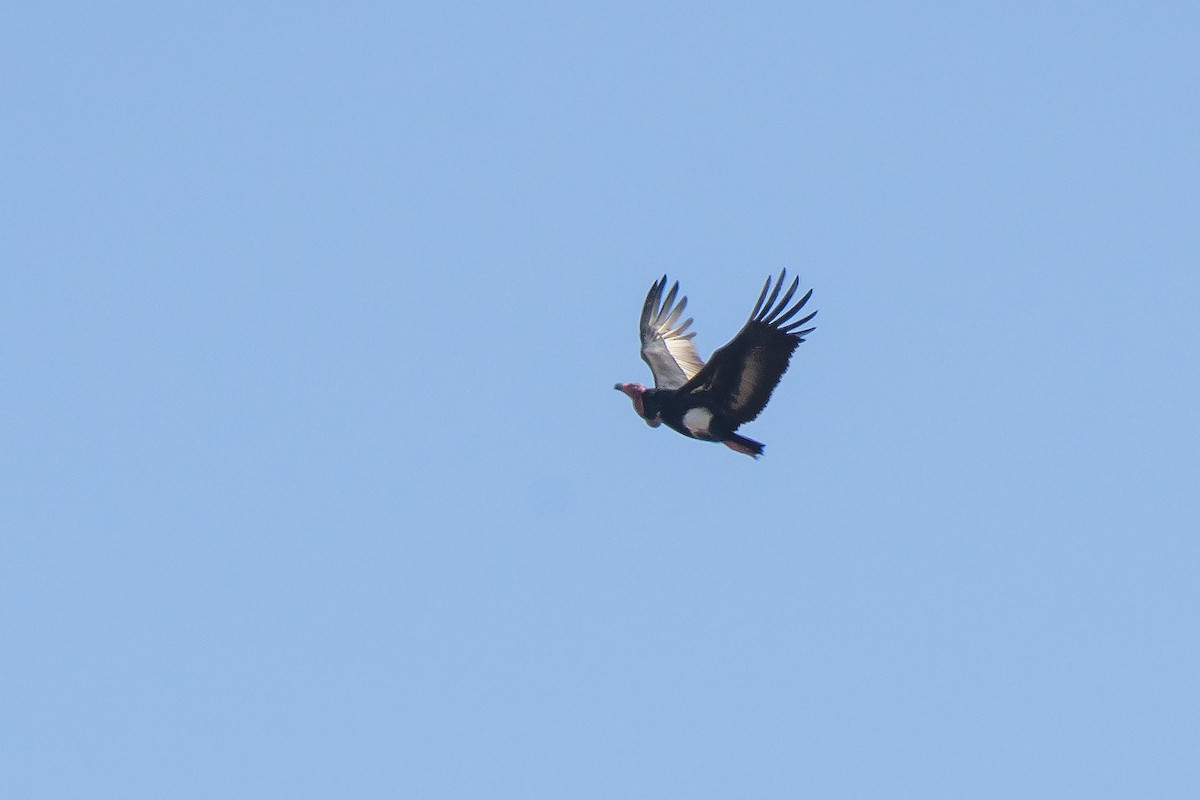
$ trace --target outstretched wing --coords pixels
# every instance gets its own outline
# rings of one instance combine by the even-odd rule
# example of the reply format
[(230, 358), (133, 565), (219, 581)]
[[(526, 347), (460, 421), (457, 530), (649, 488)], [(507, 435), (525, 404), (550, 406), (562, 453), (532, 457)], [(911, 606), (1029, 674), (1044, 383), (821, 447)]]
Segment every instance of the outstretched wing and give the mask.
[(667, 280), (665, 275), (650, 288), (645, 301), (640, 320), (641, 357), (650, 367), (657, 389), (674, 389), (680, 387), (702, 369), (704, 365), (692, 342), (695, 332), (686, 332), (694, 320), (689, 318), (677, 325), (677, 321), (686, 307), (688, 298), (684, 297), (674, 304), (680, 286), (676, 281), (664, 299), (663, 294)]
[(768, 279), (746, 324), (732, 340), (713, 354), (707, 365), (680, 387), (681, 392), (708, 392), (730, 418), (738, 424), (753, 420), (765, 407), (773, 390), (787, 369), (791, 354), (813, 327), (796, 330), (816, 316), (814, 312), (794, 322), (789, 322), (806, 304), (812, 293), (811, 289), (789, 308), (788, 304), (798, 289), (799, 281), (795, 279), (783, 297), (776, 302), (786, 278), (785, 268), (771, 291), (772, 279)]

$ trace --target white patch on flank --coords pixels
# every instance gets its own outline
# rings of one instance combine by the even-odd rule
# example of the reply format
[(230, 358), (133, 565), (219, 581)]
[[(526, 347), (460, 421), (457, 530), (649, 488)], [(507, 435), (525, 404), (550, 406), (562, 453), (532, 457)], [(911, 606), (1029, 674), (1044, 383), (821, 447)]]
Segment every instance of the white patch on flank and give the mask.
[(709, 426), (712, 420), (713, 416), (712, 412), (704, 408), (693, 408), (685, 413), (682, 419), (684, 427), (694, 436), (701, 437), (707, 436), (709, 431)]

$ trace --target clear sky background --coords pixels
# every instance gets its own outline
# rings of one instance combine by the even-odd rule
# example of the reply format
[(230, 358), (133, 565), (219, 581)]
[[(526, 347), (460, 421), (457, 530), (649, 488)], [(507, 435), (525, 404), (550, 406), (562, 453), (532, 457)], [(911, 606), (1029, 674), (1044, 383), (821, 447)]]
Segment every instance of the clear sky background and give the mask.
[[(0, 154), (0, 795), (12, 798), (1200, 798), (1200, 421), (1200, 56), (1200, 7), (1193, 3), (648, 4), (644, 3), (46, 3), (10, 5), (2, 14)], [(706, 358), (742, 325), (765, 277), (786, 266), (813, 289), (818, 323), (762, 417), (742, 432), (768, 444), (762, 461), (642, 425), (613, 383), (650, 378), (637, 353), (636, 320), (647, 287), (664, 272), (682, 281)]]

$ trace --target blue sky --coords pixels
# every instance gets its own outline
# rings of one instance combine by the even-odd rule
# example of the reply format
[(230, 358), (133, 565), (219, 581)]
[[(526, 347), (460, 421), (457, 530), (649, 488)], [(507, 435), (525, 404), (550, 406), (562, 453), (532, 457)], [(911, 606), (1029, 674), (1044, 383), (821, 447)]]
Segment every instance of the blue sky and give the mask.
[[(3, 12), (0, 231), (0, 370), (0, 793), (7, 797), (797, 798), (1183, 798), (1200, 796), (1198, 353), (1200, 130), (1195, 4), (534, 4), (363, 4), (30, 4)], [(742, 432), (768, 445), (760, 462), (641, 424), (612, 383), (650, 377), (637, 355), (636, 320), (646, 288), (664, 271), (684, 284), (704, 357), (738, 330), (768, 273), (799, 273), (821, 315), (764, 415)]]

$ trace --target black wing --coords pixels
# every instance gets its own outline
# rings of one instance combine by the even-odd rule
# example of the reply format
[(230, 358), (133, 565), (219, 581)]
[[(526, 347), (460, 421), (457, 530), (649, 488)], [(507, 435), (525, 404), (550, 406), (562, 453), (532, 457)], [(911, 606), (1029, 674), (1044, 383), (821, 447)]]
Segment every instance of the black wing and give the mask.
[(684, 333), (694, 321), (690, 318), (676, 326), (676, 322), (686, 307), (688, 298), (684, 297), (672, 308), (679, 289), (678, 281), (673, 285), (665, 299), (662, 296), (667, 280), (665, 274), (648, 292), (641, 315), (639, 328), (641, 343), (641, 355), (652, 371), (657, 389), (676, 389), (696, 374), (704, 365), (691, 341), (696, 332)]
[(787, 369), (791, 354), (813, 327), (796, 330), (816, 316), (814, 312), (794, 322), (788, 322), (808, 301), (812, 293), (811, 289), (789, 308), (789, 304), (800, 283), (796, 278), (783, 297), (776, 302), (786, 277), (786, 268), (781, 273), (771, 293), (772, 281), (769, 277), (746, 324), (730, 342), (713, 353), (707, 365), (680, 387), (681, 392), (708, 392), (716, 399), (720, 409), (739, 425), (753, 420), (765, 407), (773, 390)]

